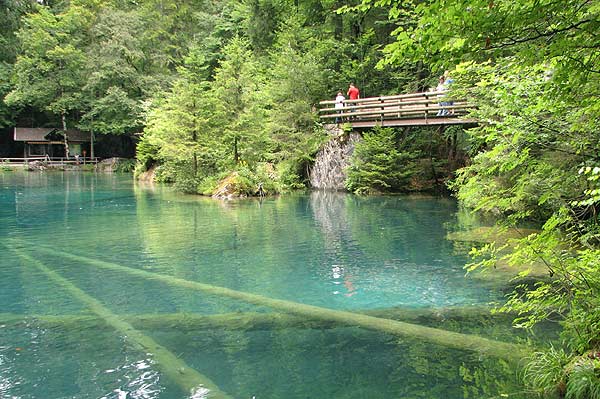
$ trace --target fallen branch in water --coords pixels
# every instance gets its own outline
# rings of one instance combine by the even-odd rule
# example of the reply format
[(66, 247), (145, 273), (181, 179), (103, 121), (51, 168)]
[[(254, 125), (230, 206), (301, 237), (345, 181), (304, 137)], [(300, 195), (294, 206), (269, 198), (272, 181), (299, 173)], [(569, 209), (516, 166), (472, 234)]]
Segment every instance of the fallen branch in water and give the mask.
[[(531, 353), (531, 349), (526, 346), (492, 340), (475, 335), (465, 334), (398, 321), (361, 314), (324, 308), (283, 300), (270, 298), (263, 296), (197, 282), (123, 266), (118, 264), (76, 255), (41, 245), (35, 245), (36, 250), (51, 255), (100, 268), (119, 271), (132, 276), (149, 280), (162, 282), (169, 285), (182, 287), (213, 295), (226, 297), (257, 305), (270, 307), (288, 313), (325, 321), (330, 321), (342, 324), (361, 327), (395, 335), (411, 337), (447, 347), (478, 352), (483, 354), (518, 362)], [(12, 240), (16, 245), (21, 241)]]
[(87, 306), (90, 310), (107, 324), (122, 334), (123, 338), (145, 353), (150, 353), (154, 362), (161, 372), (180, 387), (187, 393), (197, 394), (202, 397), (206, 397), (210, 392), (210, 399), (231, 399), (228, 395), (219, 390), (217, 386), (209, 379), (188, 366), (184, 361), (180, 359), (167, 349), (163, 347), (151, 338), (138, 331), (130, 324), (120, 318), (95, 299), (38, 260), (24, 253), (20, 249), (11, 248), (28, 266), (37, 268), (58, 285)]

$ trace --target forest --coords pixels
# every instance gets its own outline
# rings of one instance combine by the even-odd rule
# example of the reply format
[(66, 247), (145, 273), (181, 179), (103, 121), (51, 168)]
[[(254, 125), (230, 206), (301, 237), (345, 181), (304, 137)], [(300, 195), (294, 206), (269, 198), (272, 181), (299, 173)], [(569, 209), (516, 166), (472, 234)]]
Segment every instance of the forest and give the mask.
[(320, 100), (330, 99), (354, 81), (364, 97), (422, 91), (436, 85), (438, 76), (449, 70), (454, 80), (450, 94), (476, 104), (469, 116), (481, 122), (474, 129), (446, 128), (378, 129), (367, 133), (356, 147), (346, 185), (350, 191), (366, 194), (448, 189), (467, 208), (496, 217), (506, 229), (534, 223), (540, 231), (500, 245), (489, 244), (473, 249), (469, 269), (494, 268), (497, 261), (520, 267), (520, 278), (528, 275), (527, 265), (544, 264), (548, 277), (534, 283), (520, 285), (497, 311), (515, 314), (515, 327), (528, 328), (544, 320), (559, 320), (563, 330), (560, 344), (540, 349), (525, 365), (524, 382), (542, 397), (600, 398), (600, 100), (600, 2), (588, 0), (360, 0), (346, 2), (339, 0), (85, 0), (59, 1), (0, 0), (0, 127), (3, 133), (17, 125), (76, 127), (96, 134), (100, 141), (118, 137), (136, 145), (137, 175), (152, 169), (158, 182), (172, 183), (183, 192), (211, 194), (222, 181), (233, 181), (240, 193), (253, 194), (259, 181), (268, 194), (304, 188), (313, 158), (327, 138), (314, 109)]

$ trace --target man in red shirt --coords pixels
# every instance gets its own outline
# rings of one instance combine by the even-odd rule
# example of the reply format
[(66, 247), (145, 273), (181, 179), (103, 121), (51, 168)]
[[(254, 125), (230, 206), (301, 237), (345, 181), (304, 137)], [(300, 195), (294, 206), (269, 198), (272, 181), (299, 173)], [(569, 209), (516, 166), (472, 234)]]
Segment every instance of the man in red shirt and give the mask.
[[(355, 83), (351, 83), (347, 92), (348, 99), (351, 100), (356, 100), (360, 98), (360, 92), (358, 88), (353, 84)], [(359, 104), (356, 103), (351, 103), (347, 105), (350, 107), (349, 112), (354, 112), (357, 110), (351, 107), (355, 106)], [(355, 117), (351, 117), (350, 119), (355, 119)]]
[(355, 100), (360, 98), (360, 92), (358, 88), (353, 84), (355, 83), (351, 83), (348, 90), (347, 95), (350, 101), (351, 100)]

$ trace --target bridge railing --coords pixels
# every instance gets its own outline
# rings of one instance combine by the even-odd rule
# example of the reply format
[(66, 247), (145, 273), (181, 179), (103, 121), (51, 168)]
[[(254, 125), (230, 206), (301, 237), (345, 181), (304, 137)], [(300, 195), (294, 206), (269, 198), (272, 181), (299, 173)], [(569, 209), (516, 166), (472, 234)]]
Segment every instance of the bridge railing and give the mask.
[(344, 100), (344, 108), (335, 108), (335, 100), (321, 101), (319, 111), (321, 120), (327, 123), (343, 122), (356, 120), (367, 121), (377, 121), (407, 119), (451, 118), (466, 114), (468, 110), (472, 108), (466, 101), (458, 101), (450, 99), (445, 92), (422, 92), (416, 93), (397, 95), (392, 96), (372, 97), (354, 100)]

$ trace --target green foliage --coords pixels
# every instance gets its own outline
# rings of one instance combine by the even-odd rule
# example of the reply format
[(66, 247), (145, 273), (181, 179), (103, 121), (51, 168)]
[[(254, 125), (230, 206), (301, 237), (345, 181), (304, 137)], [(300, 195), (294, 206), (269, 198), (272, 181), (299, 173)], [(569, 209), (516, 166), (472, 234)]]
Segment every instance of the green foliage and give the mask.
[[(215, 180), (209, 177), (235, 170), (240, 163), (246, 163), (252, 170), (265, 161), (273, 163), (281, 176), (281, 189), (302, 186), (306, 167), (322, 142), (322, 133), (317, 127), (312, 105), (321, 99), (327, 85), (327, 73), (321, 62), (327, 53), (317, 38), (310, 35), (299, 18), (290, 16), (282, 26), (271, 53), (257, 55), (251, 51), (249, 41), (235, 36), (223, 49), (222, 58), (214, 72), (212, 80), (198, 80), (198, 75), (203, 76), (207, 71), (201, 67), (204, 57), (199, 53), (193, 53), (186, 66), (179, 69), (183, 78), (174, 85), (171, 94), (156, 99), (149, 112), (144, 137), (138, 152), (145, 162), (150, 158), (163, 162), (192, 160), (194, 150), (199, 164), (212, 159), (212, 167), (198, 169), (202, 192), (208, 192)], [(189, 139), (191, 126), (195, 126), (198, 145), (192, 145)], [(156, 149), (155, 153), (146, 157), (146, 149)], [(194, 97), (197, 104), (184, 104)], [(327, 46), (334, 48), (335, 43), (327, 40)]]
[(323, 61), (334, 49), (335, 43), (329, 40), (320, 41), (318, 37), (312, 36), (308, 30), (303, 28), (303, 23), (298, 16), (292, 16), (285, 21), (272, 51), (267, 60), (270, 66), (269, 77), (264, 88), (265, 100), (268, 104), (267, 117), (267, 132), (270, 139), (269, 160), (278, 163), (286, 163), (284, 169), (291, 173), (283, 173), (291, 187), (302, 182), (303, 169), (312, 161), (311, 156), (317, 152), (322, 141), (322, 133), (318, 127), (313, 105), (317, 103), (328, 89), (330, 74)]
[(221, 179), (225, 177), (225, 175), (211, 175), (213, 176), (208, 176), (204, 178), (198, 183), (197, 188), (197, 193), (204, 195), (210, 196), (216, 190)]
[[(536, 218), (543, 220), (564, 204), (566, 198), (583, 189), (582, 182), (576, 173), (580, 163), (585, 161), (586, 154), (595, 144), (595, 138), (591, 140), (586, 132), (580, 131), (568, 122), (576, 110), (569, 105), (555, 102), (556, 89), (553, 82), (545, 80), (545, 71), (543, 67), (523, 67), (512, 63), (501, 69), (498, 65), (470, 63), (458, 66), (456, 74), (459, 78), (464, 76), (468, 94), (477, 100), (481, 107), (472, 115), (490, 122), (480, 128), (471, 130), (474, 140), (479, 144), (471, 165), (460, 172), (454, 186), (458, 191), (459, 198), (476, 209), (497, 214), (509, 215), (514, 219)], [(553, 119), (545, 110), (551, 107), (562, 117)]]
[(564, 399), (600, 399), (600, 360), (596, 359), (580, 359), (572, 368), (567, 385), (567, 391)]
[(197, 194), (199, 185), (198, 178), (187, 174), (183, 173), (179, 170), (180, 173), (176, 174), (174, 185), (173, 187), (177, 190), (183, 193), (192, 194)]
[(263, 126), (265, 118), (265, 108), (267, 104), (259, 89), (262, 85), (262, 77), (259, 73), (259, 64), (249, 49), (247, 41), (239, 37), (234, 37), (224, 49), (224, 57), (215, 73), (211, 96), (216, 111), (209, 116), (209, 122), (214, 129), (218, 126), (221, 144), (230, 149), (230, 160), (233, 165), (237, 165), (241, 160), (252, 163), (264, 160), (264, 154), (269, 145), (269, 140)]
[(361, 194), (377, 192), (405, 190), (409, 179), (415, 172), (414, 160), (417, 155), (398, 149), (396, 133), (393, 129), (376, 127), (372, 132), (365, 133), (362, 141), (357, 143), (352, 158), (351, 165), (348, 170), (346, 186), (350, 191)]
[[(581, 94), (596, 90), (597, 83), (581, 82), (576, 93), (562, 85), (561, 81), (548, 77), (548, 67), (542, 63), (535, 65), (518, 65), (512, 57), (505, 57), (500, 64), (460, 64), (455, 73), (463, 83), (457, 85), (457, 92), (467, 93), (478, 101), (479, 106), (473, 115), (489, 123), (471, 131), (476, 146), (472, 164), (460, 171), (453, 187), (462, 201), (473, 208), (505, 217), (505, 222), (514, 223), (533, 219), (544, 223), (543, 232), (522, 239), (500, 258), (522, 270), (521, 276), (526, 275), (528, 266), (542, 262), (548, 270), (549, 279), (532, 286), (520, 285), (501, 309), (508, 312), (516, 312), (520, 315), (515, 321), (518, 326), (529, 327), (556, 315), (563, 317), (563, 337), (575, 357), (598, 346), (599, 304), (597, 300), (600, 290), (598, 234), (596, 179), (593, 164), (600, 147), (595, 123), (581, 124), (582, 116), (598, 115), (595, 107), (588, 104)], [(489, 267), (494, 261), (479, 263)]]
[[(81, 165), (79, 166), (80, 170), (88, 172), (93, 172), (95, 169), (95, 165), (93, 164), (84, 164), (86, 165)], [(135, 161), (134, 164), (135, 166)], [(131, 171), (134, 169), (130, 170)], [(133, 169), (133, 166), (132, 167)]]
[(136, 163), (137, 162), (133, 159), (122, 159), (117, 163), (115, 167), (114, 172), (119, 173), (133, 173), (135, 169)]
[[(53, 124), (63, 119), (71, 126), (101, 134), (133, 135), (143, 132), (137, 151), (140, 162), (138, 172), (159, 163), (168, 171), (191, 167), (191, 175), (199, 181), (233, 170), (242, 160), (253, 166), (269, 161), (280, 172), (282, 187), (299, 187), (305, 184), (308, 167), (324, 138), (314, 110), (316, 102), (333, 95), (337, 89), (355, 80), (365, 94), (395, 93), (422, 87), (412, 81), (415, 73), (421, 83), (428, 72), (421, 62), (376, 70), (382, 45), (389, 44), (394, 26), (383, 10), (340, 14), (334, 11), (343, 4), (337, 0), (314, 0), (294, 3), (278, 0), (225, 1), (221, 2), (201, 1), (146, 0), (138, 4), (118, 1), (77, 0), (72, 2), (44, 3), (20, 21), (18, 17), (27, 7), (13, 13), (17, 1), (8, 3), (9, 23), (0, 32), (11, 46), (6, 58), (0, 61), (0, 93), (10, 91), (6, 103), (29, 112), (51, 111), (55, 119), (39, 123)], [(177, 173), (165, 172), (166, 180), (174, 181), (188, 175), (182, 170)], [(21, 49), (16, 60), (16, 39), (18, 35)], [(0, 108), (0, 124), (9, 122), (10, 117), (3, 118)]]
[(200, 173), (212, 173), (220, 169), (220, 165), (224, 163), (225, 149), (221, 146), (216, 146), (204, 113), (206, 103), (210, 100), (207, 94), (202, 92), (202, 84), (194, 84), (184, 79), (176, 82), (170, 94), (163, 98), (157, 98), (147, 114), (146, 129), (138, 147), (138, 159), (148, 166), (156, 161), (190, 166), (192, 175)]
[[(174, 183), (178, 180), (178, 175), (181, 171), (185, 172), (185, 171), (190, 169), (185, 167), (187, 166), (176, 162), (167, 162), (157, 166), (155, 170), (155, 178), (157, 182), (162, 183)], [(188, 175), (184, 175), (184, 177)]]
[(549, 398), (563, 396), (567, 379), (565, 368), (568, 364), (570, 360), (569, 356), (564, 350), (551, 346), (546, 352), (535, 352), (525, 368), (523, 377), (526, 384), (542, 397)]
[(360, 11), (381, 7), (387, 10), (391, 19), (401, 21), (394, 33), (396, 40), (384, 49), (387, 57), (383, 64), (395, 65), (413, 61), (428, 60), (431, 70), (455, 69), (451, 73), (455, 80), (450, 96), (468, 99), (478, 105), (470, 115), (482, 122), (478, 128), (470, 130), (471, 163), (460, 171), (451, 186), (464, 204), (479, 211), (500, 216), (508, 224), (536, 221), (544, 226), (541, 233), (525, 237), (501, 248), (490, 245), (473, 253), (484, 258), (469, 267), (493, 267), (496, 258), (518, 268), (524, 277), (534, 264), (542, 263), (547, 268), (548, 278), (533, 285), (519, 285), (501, 310), (517, 313), (516, 326), (529, 327), (547, 319), (561, 318), (564, 329), (562, 336), (569, 350), (565, 353), (551, 349), (531, 360), (526, 379), (542, 394), (554, 392), (573, 398), (597, 397), (598, 369), (578, 360), (597, 350), (600, 340), (599, 333), (600, 245), (597, 212), (599, 196), (595, 168), (600, 150), (600, 109), (593, 99), (600, 88), (600, 56), (596, 44), (600, 25), (600, 8), (595, 2), (563, 1), (492, 1), (474, 0), (451, 2), (443, 0), (409, 1), (364, 0), (355, 8)]
[(232, 192), (239, 196), (250, 196), (255, 195), (258, 191), (260, 182), (258, 176), (253, 173), (252, 171), (244, 167), (240, 167), (242, 168), (238, 168), (236, 176), (233, 180), (233, 188)]
[[(484, 0), (471, 0), (456, 2), (441, 0), (413, 1), (387, 0), (363, 0), (358, 8), (363, 10), (373, 7), (383, 7), (388, 10), (391, 19), (410, 22), (401, 23), (394, 32), (396, 41), (386, 47), (387, 63), (401, 64), (404, 59), (425, 60), (432, 63), (433, 69), (446, 68), (461, 61), (499, 59), (509, 54), (519, 53), (521, 64), (535, 63), (539, 59), (550, 59), (557, 57), (578, 69), (582, 67), (591, 71), (595, 62), (594, 51), (582, 52), (590, 41), (594, 41), (597, 34), (599, 8), (592, 2), (580, 2), (576, 0), (568, 0), (557, 2), (551, 0), (533, 1), (517, 1), (503, 0), (491, 2)], [(540, 15), (548, 16), (540, 20)]]
[(125, 134), (134, 132), (140, 128), (141, 116), (141, 105), (139, 101), (144, 92), (150, 93), (156, 89), (157, 83), (155, 77), (147, 64), (151, 65), (147, 60), (149, 54), (145, 50), (141, 39), (144, 26), (139, 14), (135, 12), (110, 9), (103, 9), (96, 17), (94, 24), (90, 30), (90, 45), (86, 47), (87, 59), (87, 79), (83, 90), (86, 94), (86, 113), (81, 117), (80, 128), (106, 134)]
[(278, 181), (279, 183), (280, 191), (288, 191), (302, 189), (306, 188), (303, 181), (302, 174), (302, 170), (299, 169), (304, 165), (293, 160), (284, 160), (277, 164), (277, 171), (276, 173), (279, 177)]
[(159, 159), (159, 147), (150, 143), (149, 136), (146, 135), (141, 138), (136, 147), (136, 157), (139, 166), (137, 166), (140, 172), (146, 171), (152, 167)]
[(270, 48), (276, 37), (276, 32), (280, 21), (279, 20), (285, 6), (285, 2), (278, 0), (247, 0), (240, 3), (240, 11), (243, 16), (243, 23), (245, 36), (249, 39), (253, 47), (258, 50), (264, 50)]
[(84, 68), (86, 60), (82, 45), (84, 41), (83, 33), (87, 30), (91, 16), (89, 11), (81, 7), (73, 5), (65, 13), (56, 15), (43, 7), (39, 8), (38, 13), (27, 15), (24, 27), (18, 34), (23, 51), (18, 56), (14, 69), (13, 82), (14, 88), (6, 97), (7, 105), (30, 105), (47, 110), (57, 115), (65, 115), (72, 110), (80, 109), (82, 102), (81, 88), (84, 83)]
[[(126, 2), (99, 2), (95, 0), (78, 0), (70, 2), (39, 6), (19, 23), (12, 20), (7, 25), (7, 43), (12, 44), (11, 51), (1, 52), (9, 57), (17, 47), (21, 49), (14, 65), (5, 65), (5, 60), (0, 59), (0, 95), (10, 90), (5, 102), (14, 107), (30, 107), (65, 117), (82, 129), (103, 133), (132, 135), (143, 128), (143, 112), (145, 101), (166, 90), (177, 75), (177, 68), (183, 64), (191, 48), (199, 49), (207, 62), (212, 63), (205, 70), (216, 65), (214, 52), (231, 30), (222, 20), (229, 17), (224, 10), (230, 2), (145, 1), (135, 6)], [(29, 7), (22, 6), (15, 12), (11, 1), (7, 11), (14, 18)], [(9, 35), (21, 24), (18, 36), (20, 46), (16, 45)], [(12, 84), (5, 88), (5, 70), (12, 75)]]
[(584, 174), (587, 178), (588, 183), (588, 187), (584, 192), (584, 199), (575, 200), (571, 202), (571, 206), (578, 207), (582, 207), (586, 209), (586, 210), (595, 211), (595, 206), (600, 203), (600, 167), (596, 166), (597, 167), (586, 166), (588, 167), (582, 167), (579, 171), (579, 175)]
[[(563, 318), (563, 337), (571, 351), (568, 357), (578, 356), (598, 346), (600, 318), (598, 298), (600, 291), (598, 224), (596, 215), (597, 197), (593, 167), (580, 167), (594, 161), (599, 147), (597, 131), (593, 125), (579, 124), (582, 114), (589, 116), (598, 112), (578, 95), (564, 90), (560, 82), (547, 78), (546, 68), (541, 64), (534, 66), (521, 66), (510, 61), (505, 65), (473, 64), (459, 66), (457, 76), (464, 76), (471, 86), (468, 90), (481, 104), (474, 114), (489, 123), (472, 131), (474, 140), (479, 146), (471, 165), (460, 171), (453, 185), (462, 201), (473, 208), (503, 216), (510, 224), (534, 219), (544, 223), (542, 233), (524, 238), (501, 258), (522, 270), (521, 277), (527, 273), (527, 267), (541, 261), (548, 270), (549, 278), (532, 286), (520, 285), (501, 310), (520, 314), (515, 321), (517, 326), (528, 327), (545, 320), (559, 316)], [(557, 388), (543, 376), (556, 373), (551, 363), (533, 363), (530, 377), (539, 390), (551, 391)], [(578, 379), (574, 372), (566, 377), (565, 397), (588, 397), (592, 394), (584, 384), (590, 377)], [(596, 89), (586, 82), (578, 88), (584, 92)], [(582, 176), (592, 177), (587, 182)]]
[[(19, 49), (16, 33), (20, 27), (21, 23), (21, 17), (31, 9), (33, 5), (31, 3), (14, 0), (4, 0), (0, 9), (0, 20), (3, 22), (0, 25), (0, 99), (4, 98), (12, 89), (11, 78), (13, 71), (13, 65), (16, 59), (18, 49)], [(11, 124), (14, 117), (15, 110), (8, 106), (2, 101), (0, 101), (0, 128)]]
[(250, 168), (248, 164), (242, 162), (231, 173), (223, 174), (218, 179), (208, 178), (200, 184), (200, 188), (203, 193), (208, 194), (227, 197), (232, 196), (237, 197), (260, 196), (273, 195), (280, 191), (275, 172), (271, 164), (258, 164), (255, 168)]

